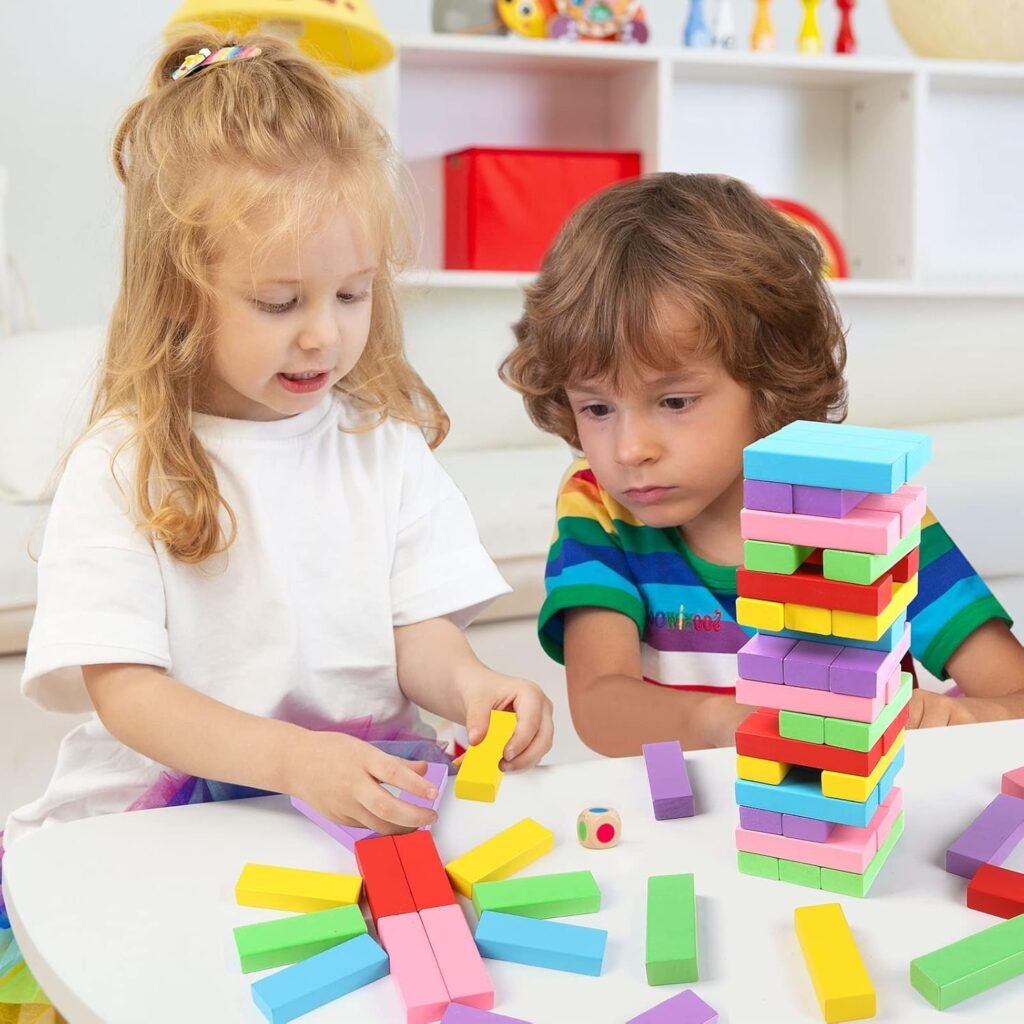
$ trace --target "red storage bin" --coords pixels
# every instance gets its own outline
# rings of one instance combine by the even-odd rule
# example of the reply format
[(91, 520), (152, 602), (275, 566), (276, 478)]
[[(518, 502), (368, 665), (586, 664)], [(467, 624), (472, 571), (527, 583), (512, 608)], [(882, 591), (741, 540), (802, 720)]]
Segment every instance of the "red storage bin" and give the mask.
[(640, 153), (630, 152), (582, 151), (485, 148), (475, 147), (445, 156), (445, 268), (452, 269), (535, 271), (566, 218), (581, 203), (611, 184), (640, 175)]

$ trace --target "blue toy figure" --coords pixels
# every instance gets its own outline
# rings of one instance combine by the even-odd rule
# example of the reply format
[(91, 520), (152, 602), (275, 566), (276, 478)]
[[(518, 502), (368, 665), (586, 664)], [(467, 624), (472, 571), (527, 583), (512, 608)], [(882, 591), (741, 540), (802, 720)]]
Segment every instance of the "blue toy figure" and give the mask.
[(692, 0), (688, 19), (684, 28), (683, 39), (684, 46), (688, 48), (706, 48), (710, 46), (711, 40), (704, 14), (703, 0)]

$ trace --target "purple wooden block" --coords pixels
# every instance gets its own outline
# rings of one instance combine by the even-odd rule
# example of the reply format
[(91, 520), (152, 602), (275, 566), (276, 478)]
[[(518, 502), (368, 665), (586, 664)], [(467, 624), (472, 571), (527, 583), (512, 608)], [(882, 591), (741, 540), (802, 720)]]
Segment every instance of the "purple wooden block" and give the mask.
[(687, 989), (674, 995), (627, 1022), (627, 1024), (716, 1024), (719, 1018), (718, 1012), (705, 1002), (691, 990)]
[(793, 510), (793, 484), (744, 479), (744, 504), (746, 508), (792, 514)]
[(791, 814), (782, 814), (782, 834), (790, 838), (822, 843), (827, 840), (835, 827), (835, 823)]
[(868, 492), (827, 488), (804, 485), (793, 485), (793, 513), (835, 518), (843, 518), (868, 497)]
[(819, 690), (828, 690), (830, 679), (829, 671), (831, 663), (843, 652), (843, 647), (837, 644), (808, 641), (798, 641), (784, 660), (784, 683), (788, 685)]
[[(290, 801), (294, 807), (353, 854), (355, 843), (362, 839), (375, 837), (380, 835), (371, 829), (343, 825), (326, 819), (301, 799), (293, 797)], [(437, 797), (432, 801), (404, 791), (399, 792), (400, 800), (437, 811), (447, 782), (447, 765), (428, 761), (425, 778), (437, 788)]]
[(462, 1004), (453, 1002), (449, 1004), (440, 1020), (440, 1024), (530, 1024), (527, 1021), (479, 1009)]
[(784, 682), (783, 660), (798, 642), (788, 638), (773, 636), (757, 633), (742, 647), (737, 656), (738, 675), (743, 679), (781, 684)]
[(983, 862), (999, 866), (1024, 838), (1024, 799), (999, 793), (961, 834), (947, 850), (946, 871), (971, 879)]
[(829, 688), (832, 692), (874, 698), (896, 670), (910, 646), (910, 623), (905, 628), (903, 637), (892, 652), (880, 651), (846, 646), (828, 668)]
[(741, 805), (739, 805), (739, 818), (741, 827), (758, 832), (783, 835), (782, 813)]
[(642, 748), (656, 820), (663, 820), (667, 817), (683, 817), (692, 816), (694, 812), (693, 795), (682, 749), (678, 740), (645, 744)]

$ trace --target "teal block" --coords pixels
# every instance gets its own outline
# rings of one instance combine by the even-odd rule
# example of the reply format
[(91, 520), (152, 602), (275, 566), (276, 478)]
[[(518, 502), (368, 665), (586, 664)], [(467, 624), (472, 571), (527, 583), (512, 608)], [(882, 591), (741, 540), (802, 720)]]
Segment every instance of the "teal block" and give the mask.
[(251, 987), (252, 997), (257, 1007), (270, 1024), (285, 1024), (382, 977), (389, 973), (389, 957), (369, 935), (363, 934), (341, 945), (332, 948), (256, 982)]
[(882, 634), (878, 641), (865, 641), (853, 639), (842, 638), (786, 629), (776, 631), (758, 630), (766, 635), (777, 636), (800, 640), (806, 640), (818, 643), (833, 643), (838, 645), (890, 652), (896, 649), (902, 639), (907, 617), (905, 610), (895, 621), (891, 627)]
[[(866, 828), (879, 803), (879, 783), (864, 802), (853, 801), (823, 796), (820, 790), (820, 772), (811, 772), (795, 767), (781, 783), (774, 785), (737, 779), (735, 783), (735, 796), (737, 804), (776, 812), (792, 814)], [(892, 765), (898, 763), (903, 753), (902, 748)]]
[(608, 931), (551, 921), (529, 918), (486, 910), (480, 917), (474, 939), (481, 955), (488, 958), (594, 976), (600, 976)]
[(897, 447), (906, 446), (907, 469), (907, 481), (911, 480), (932, 460), (932, 437), (926, 433), (886, 428), (868, 427), (846, 424), (824, 424), (814, 421), (795, 421), (790, 427), (794, 437), (804, 437), (817, 440), (829, 440), (837, 437), (854, 445), (887, 451), (894, 443)]

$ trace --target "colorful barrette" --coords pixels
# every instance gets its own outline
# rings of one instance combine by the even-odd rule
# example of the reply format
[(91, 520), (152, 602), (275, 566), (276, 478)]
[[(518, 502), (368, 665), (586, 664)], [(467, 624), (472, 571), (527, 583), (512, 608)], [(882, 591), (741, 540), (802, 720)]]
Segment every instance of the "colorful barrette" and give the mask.
[(258, 56), (262, 51), (260, 47), (254, 46), (230, 46), (220, 48), (212, 52), (209, 48), (203, 47), (197, 53), (187, 56), (180, 66), (171, 74), (171, 78), (175, 80), (185, 77), (199, 68), (210, 66), (219, 63), (246, 59)]

